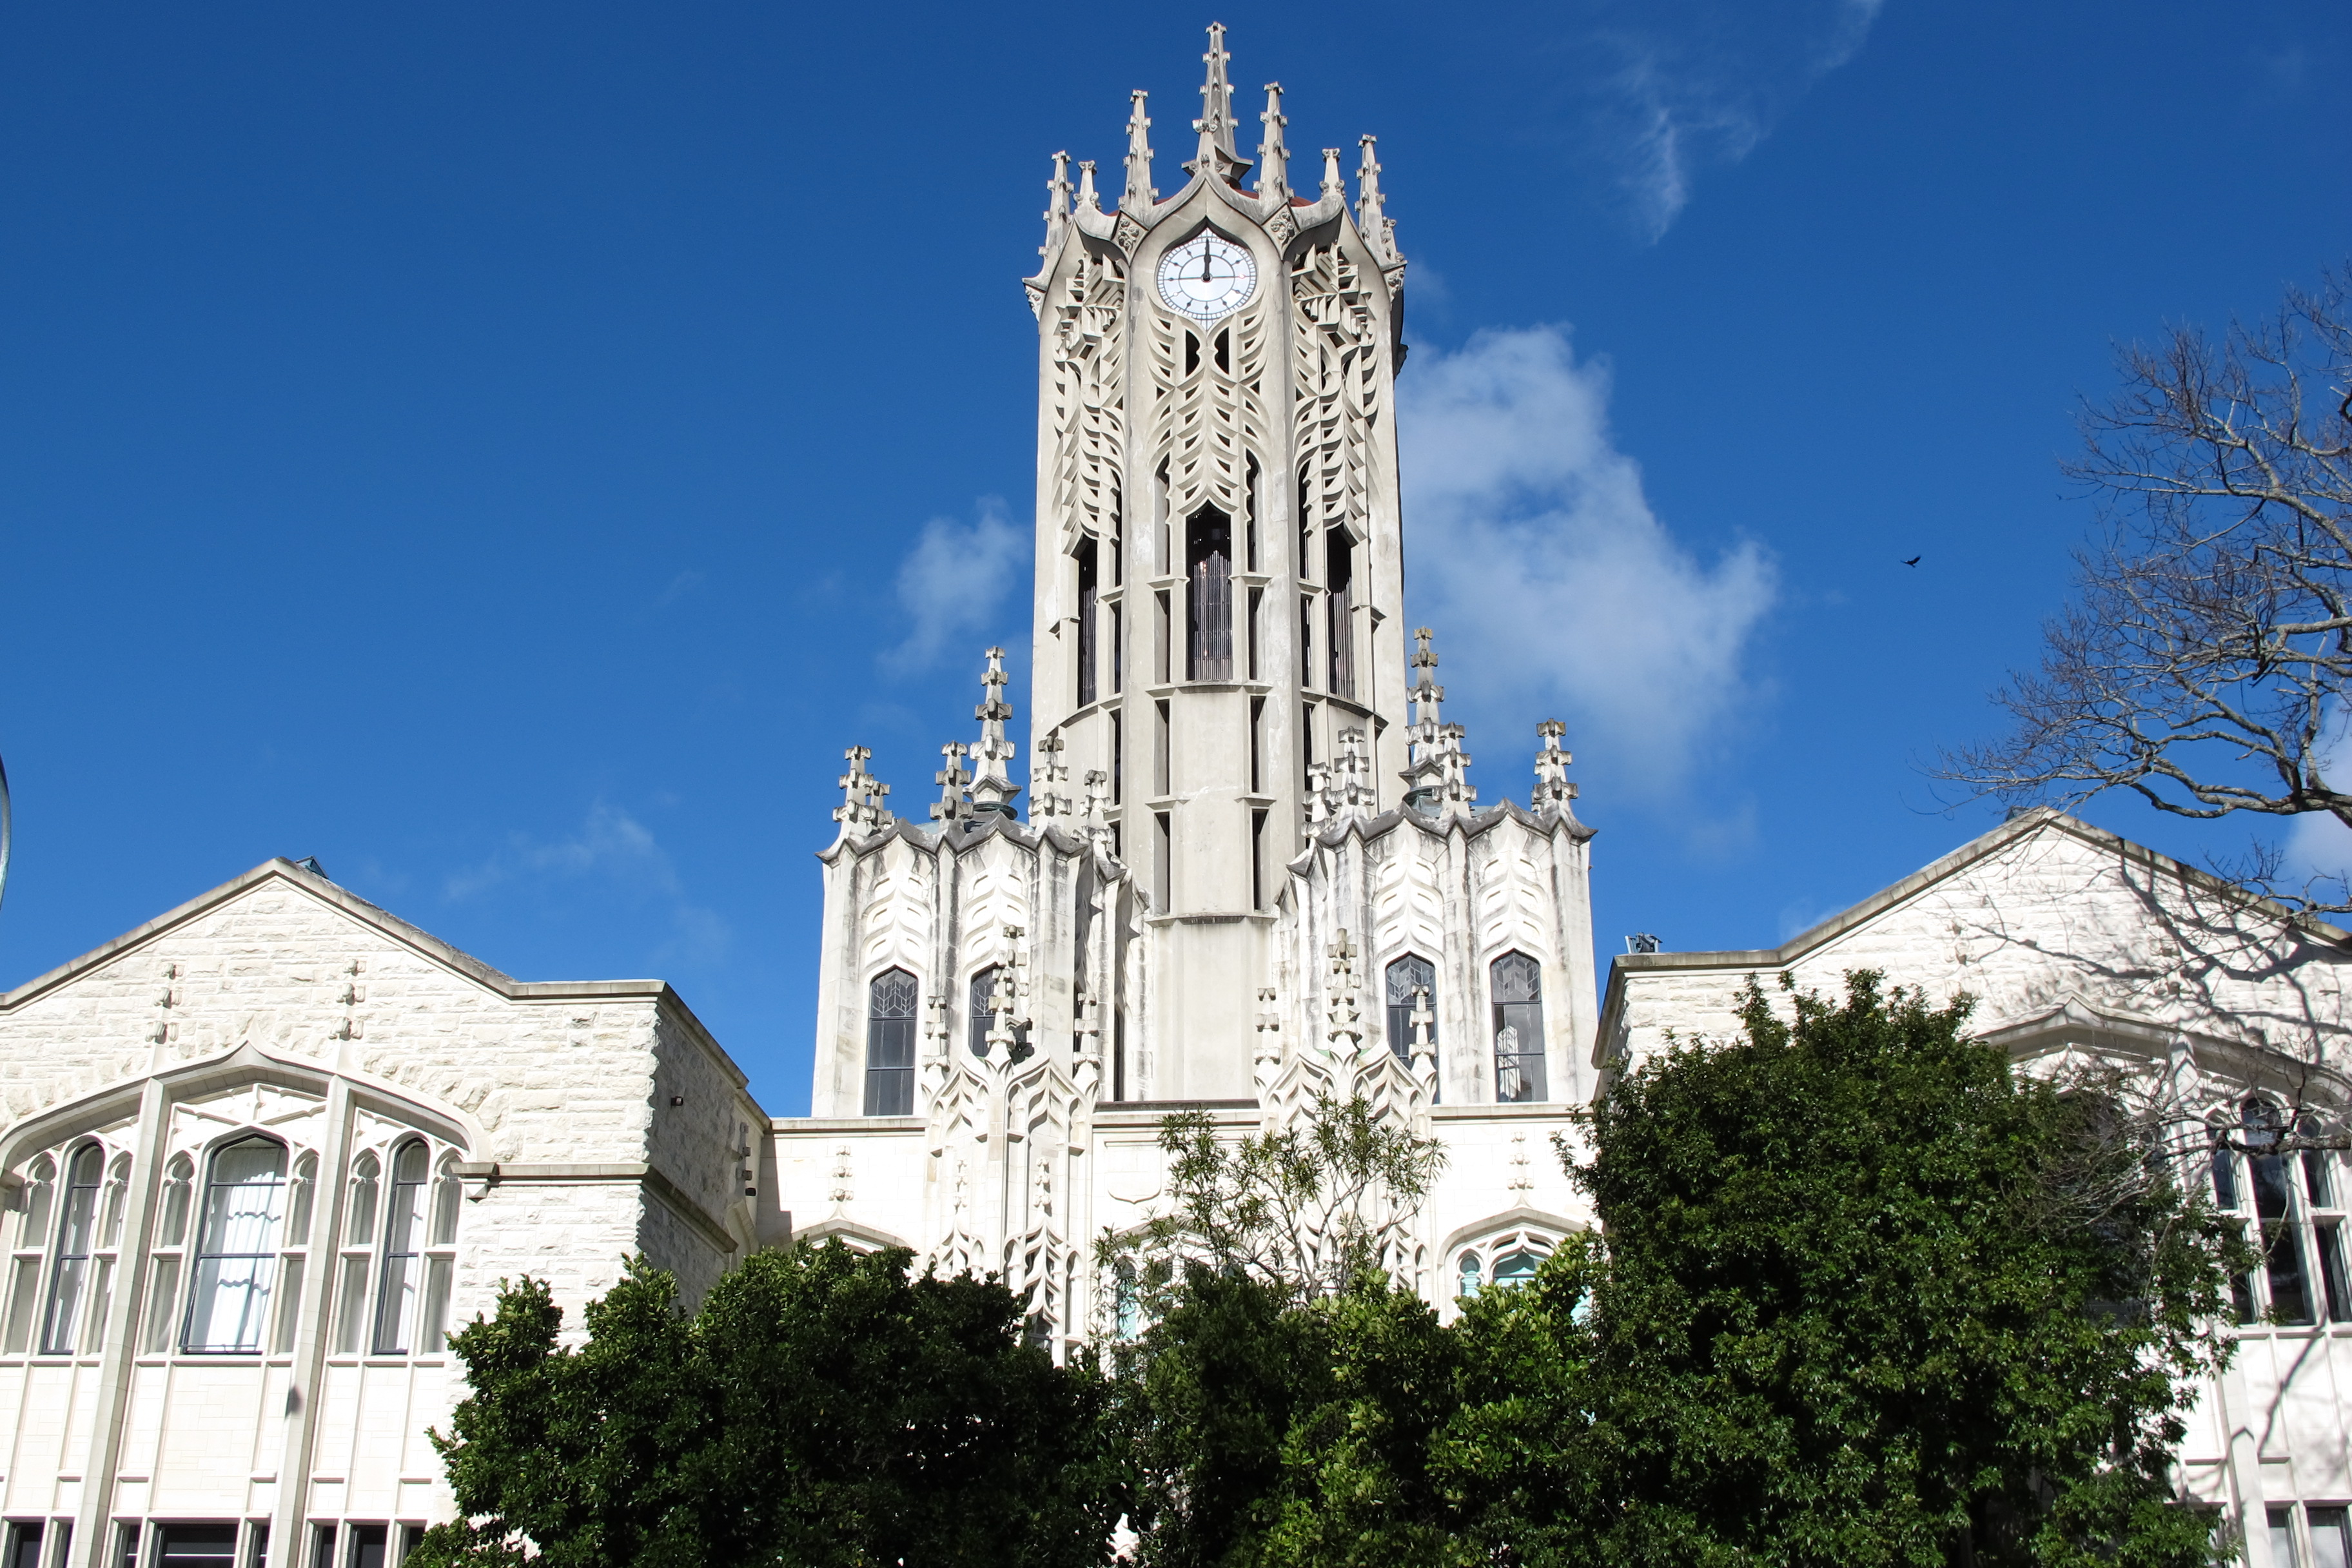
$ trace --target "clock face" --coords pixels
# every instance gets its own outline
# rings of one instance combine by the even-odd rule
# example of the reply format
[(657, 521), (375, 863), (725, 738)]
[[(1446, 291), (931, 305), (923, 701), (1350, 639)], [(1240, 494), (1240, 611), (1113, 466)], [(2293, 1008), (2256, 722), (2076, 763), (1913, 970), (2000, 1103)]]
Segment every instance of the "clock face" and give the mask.
[(1212, 233), (1204, 233), (1163, 253), (1158, 270), (1158, 287), (1161, 299), (1170, 308), (1205, 324), (1235, 311), (1252, 298), (1257, 283), (1256, 263), (1248, 250)]

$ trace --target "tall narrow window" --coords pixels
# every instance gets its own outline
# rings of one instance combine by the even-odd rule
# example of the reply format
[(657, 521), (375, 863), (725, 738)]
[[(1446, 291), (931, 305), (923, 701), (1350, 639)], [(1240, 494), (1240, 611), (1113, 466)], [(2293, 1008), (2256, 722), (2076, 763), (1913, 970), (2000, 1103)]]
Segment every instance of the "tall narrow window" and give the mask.
[(1123, 1102), (1128, 1097), (1127, 1086), (1128, 1080), (1124, 1007), (1114, 1009), (1113, 1024), (1112, 1100)]
[(1165, 574), (1171, 568), (1169, 514), (1169, 467), (1164, 461), (1154, 473), (1154, 525), (1157, 534), (1157, 570)]
[(1155, 829), (1154, 863), (1156, 889), (1162, 911), (1172, 909), (1172, 861), (1171, 819), (1169, 812), (1154, 813)]
[(260, 1349), (276, 1274), (286, 1187), (286, 1146), (257, 1135), (229, 1143), (214, 1152), (199, 1218), (198, 1239), (184, 1348), (194, 1352), (251, 1353)]
[(1310, 489), (1308, 469), (1303, 466), (1298, 471), (1297, 516), (1297, 552), (1296, 565), (1296, 575), (1302, 584), (1314, 580), (1315, 574), (1312, 560), (1313, 531), (1310, 510)]
[(1535, 959), (1515, 952), (1496, 959), (1489, 968), (1493, 1004), (1496, 1098), (1499, 1102), (1539, 1101), (1548, 1098), (1544, 1050), (1544, 1028), (1540, 993), (1540, 967)]
[(1092, 703), (1097, 698), (1097, 545), (1090, 536), (1082, 542), (1076, 553), (1077, 595), (1076, 661), (1077, 667), (1076, 702), (1081, 706)]
[(1110, 715), (1109, 746), (1111, 805), (1116, 805), (1121, 803), (1123, 796), (1123, 716), (1115, 707)]
[(1230, 331), (1220, 331), (1216, 336), (1213, 343), (1214, 362), (1219, 371), (1231, 373)]
[(1232, 542), (1230, 520), (1213, 509), (1205, 509), (1188, 521), (1187, 564), (1189, 574), (1187, 679), (1228, 680), (1233, 679)]
[(1299, 647), (1300, 667), (1299, 679), (1302, 686), (1314, 686), (1315, 661), (1314, 657), (1314, 598), (1311, 595), (1301, 595)]
[(2315, 1321), (2303, 1244), (2294, 1190), (2294, 1163), (2290, 1156), (2273, 1152), (2280, 1140), (2282, 1117), (2266, 1100), (2250, 1100), (2245, 1107), (2245, 1138), (2252, 1152), (2250, 1163), (2255, 1208), (2260, 1225), (2272, 1321), (2305, 1325)]
[(1124, 648), (1122, 605), (1116, 602), (1109, 606), (1109, 637), (1110, 689), (1114, 695), (1123, 690), (1123, 668)]
[(1353, 674), (1354, 629), (1351, 616), (1352, 542), (1344, 527), (1329, 530), (1326, 543), (1328, 581), (1325, 596), (1329, 670), (1328, 690), (1352, 700), (1356, 693)]
[(1169, 592), (1161, 591), (1155, 595), (1154, 679), (1164, 684), (1170, 680), (1170, 658), (1171, 607)]
[(170, 1351), (179, 1320), (176, 1311), (182, 1272), (182, 1254), (192, 1195), (194, 1165), (187, 1153), (175, 1154), (166, 1166), (156, 1250), (152, 1258), (145, 1314), (145, 1331), (139, 1343), (143, 1353), (157, 1354)]
[(430, 1156), (422, 1140), (409, 1140), (394, 1152), (373, 1342), (374, 1354), (402, 1354), (411, 1350), (411, 1329), (422, 1279), (421, 1252), (424, 1241)]
[(0, 1349), (10, 1354), (21, 1354), (32, 1341), (41, 1305), (38, 1292), (43, 1252), (50, 1239), (47, 1233), (58, 1166), (50, 1156), (43, 1153), (34, 1161), (27, 1173), (22, 1216), (16, 1228), (16, 1253), (11, 1267), (5, 1338), (0, 1338)]
[(874, 978), (869, 986), (868, 1029), (865, 1114), (871, 1116), (900, 1116), (912, 1114), (919, 988), (912, 973), (895, 967)]
[(1243, 558), (1248, 571), (1255, 573), (1261, 571), (1259, 545), (1259, 497), (1261, 471), (1257, 459), (1253, 453), (1245, 458), (1244, 510), (1244, 538)]
[(100, 1145), (85, 1144), (69, 1156), (41, 1349), (43, 1354), (72, 1354), (76, 1347), (78, 1320), (89, 1282), (96, 1231), (104, 1156)]
[(1249, 773), (1249, 788), (1252, 794), (1263, 793), (1261, 766), (1262, 724), (1265, 699), (1256, 698), (1251, 700), (1248, 762)]
[(1251, 898), (1253, 909), (1262, 910), (1265, 906), (1264, 892), (1265, 833), (1268, 814), (1264, 808), (1252, 812)]
[(1154, 793), (1164, 797), (1171, 792), (1172, 769), (1171, 706), (1167, 700), (1160, 700), (1154, 703), (1155, 712), (1153, 773)]
[(1430, 1038), (1433, 1045), (1437, 1037), (1434, 1020), (1434, 964), (1417, 955), (1409, 953), (1391, 962), (1385, 970), (1385, 991), (1389, 1045), (1398, 1059), (1410, 1064), (1415, 1035), (1412, 1014), (1425, 1007), (1432, 1015)]

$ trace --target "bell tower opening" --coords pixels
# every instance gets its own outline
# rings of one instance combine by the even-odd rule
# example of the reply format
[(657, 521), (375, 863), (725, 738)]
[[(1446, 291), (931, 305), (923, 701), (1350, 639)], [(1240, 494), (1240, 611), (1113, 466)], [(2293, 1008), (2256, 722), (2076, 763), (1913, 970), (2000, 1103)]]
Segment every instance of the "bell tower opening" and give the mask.
[(1187, 569), (1189, 576), (1187, 680), (1223, 681), (1234, 679), (1231, 521), (1224, 513), (1213, 507), (1201, 510), (1187, 521)]

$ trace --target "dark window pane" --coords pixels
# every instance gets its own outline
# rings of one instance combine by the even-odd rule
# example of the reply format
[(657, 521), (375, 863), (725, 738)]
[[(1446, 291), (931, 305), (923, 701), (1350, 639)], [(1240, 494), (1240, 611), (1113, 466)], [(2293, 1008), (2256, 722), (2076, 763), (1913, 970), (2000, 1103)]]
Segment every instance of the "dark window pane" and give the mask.
[(2347, 1510), (2340, 1507), (2308, 1507), (2306, 1513), (2314, 1557), (2313, 1568), (2352, 1568), (2352, 1540), (2347, 1540)]
[(2352, 1279), (2347, 1279), (2341, 1225), (2331, 1223), (2315, 1228), (2329, 1321), (2339, 1323), (2352, 1321)]
[(1096, 619), (1097, 605), (1097, 544), (1090, 536), (1082, 542), (1076, 555), (1077, 583), (1077, 682), (1076, 701), (1082, 706), (1097, 700), (1097, 646)]
[(2285, 1224), (2265, 1226), (2266, 1270), (2269, 1283), (2273, 1320), (2284, 1324), (2306, 1324), (2314, 1321), (2298, 1228)]
[(1233, 679), (1232, 549), (1229, 520), (1212, 508), (1194, 516), (1187, 525), (1187, 565), (1191, 579), (1188, 616), (1188, 679), (1227, 680)]
[(876, 977), (869, 986), (868, 1057), (864, 1110), (866, 1115), (898, 1116), (912, 1114), (916, 1040), (916, 1012), (919, 991), (914, 977), (903, 969), (892, 969)]
[(2263, 1220), (2285, 1219), (2291, 1213), (2291, 1179), (2287, 1159), (2277, 1155), (2256, 1155), (2251, 1161), (2256, 1213)]
[(40, 1568), (41, 1552), (44, 1536), (44, 1524), (39, 1521), (11, 1523), (8, 1527), (7, 1568)]
[(2239, 1207), (2235, 1153), (2220, 1140), (2227, 1134), (2217, 1130), (2215, 1144), (2211, 1153), (2210, 1167), (2215, 1205), (2221, 1209), (2233, 1211)]
[(357, 1525), (352, 1527), (353, 1544), (351, 1559), (352, 1568), (387, 1568), (387, 1528), (383, 1525)]
[(207, 1522), (204, 1523), (170, 1523), (160, 1526), (156, 1562), (160, 1568), (234, 1568), (238, 1528), (235, 1522)]
[(1495, 961), (1490, 970), (1495, 1033), (1496, 1089), (1497, 1102), (1540, 1101), (1548, 1097), (1544, 1052), (1544, 1027), (1540, 993), (1540, 967), (1532, 957), (1514, 952)]
[(2302, 1161), (2305, 1175), (2306, 1189), (2310, 1202), (2318, 1207), (2336, 1207), (2329, 1152), (2320, 1150), (2303, 1151)]

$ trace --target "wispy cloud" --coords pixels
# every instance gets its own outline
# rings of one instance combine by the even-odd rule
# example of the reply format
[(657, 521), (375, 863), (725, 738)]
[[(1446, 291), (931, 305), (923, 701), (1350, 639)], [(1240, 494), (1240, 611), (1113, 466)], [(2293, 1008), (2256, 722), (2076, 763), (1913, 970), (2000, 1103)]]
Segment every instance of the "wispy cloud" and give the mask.
[(672, 933), (649, 954), (656, 962), (709, 963), (725, 956), (732, 932), (720, 915), (690, 900), (671, 857), (645, 826), (621, 807), (599, 800), (589, 808), (577, 834), (551, 842), (516, 832), (499, 850), (474, 866), (450, 873), (444, 880), (444, 895), (453, 902), (478, 900), (501, 889), (566, 889), (572, 898), (583, 884), (600, 884), (613, 896), (636, 901), (651, 900), (665, 908)]
[(1012, 522), (1003, 500), (982, 498), (970, 522), (938, 516), (926, 522), (914, 546), (901, 563), (896, 583), (897, 598), (909, 626), (904, 639), (883, 652), (879, 659), (887, 672), (904, 676), (929, 668), (950, 648), (967, 652), (963, 646), (996, 627), (1007, 595), (1028, 580), (1032, 546), (1030, 532)]
[[(2307, 878), (2328, 879), (2352, 877), (2352, 830), (2329, 814), (2313, 813), (2291, 818), (2284, 846), (2287, 871)], [(2330, 715), (2336, 732), (2318, 750), (2321, 775), (2342, 787), (2340, 780), (2352, 775), (2352, 722), (2340, 709)]]
[(1647, 789), (1675, 791), (1687, 777), (1708, 739), (1752, 693), (1745, 667), (1756, 629), (1777, 596), (1776, 570), (1762, 548), (1745, 542), (1707, 562), (1675, 540), (1648, 506), (1638, 465), (1614, 446), (1606, 414), (1611, 386), (1605, 363), (1576, 361), (1564, 328), (1484, 331), (1454, 353), (1419, 357), (1399, 388), (1412, 618), (1434, 625), (1447, 668), (1460, 672), (1461, 690), (1486, 710), (1545, 708), (1571, 724), (1570, 743), (1603, 749), (1617, 777)]
[(1851, 60), (1865, 40), (1884, 0), (1669, 0), (1627, 1), (1585, 7), (1585, 26), (1570, 26), (1559, 58), (1570, 69), (1567, 100), (1580, 110), (1573, 134), (1579, 154), (1618, 190), (1636, 227), (1651, 241), (1664, 235), (1690, 201), (1696, 178), (1706, 167), (1736, 163), (1753, 151), (1796, 100), (1822, 77)]
[(677, 574), (654, 601), (654, 609), (667, 609), (705, 582), (705, 574), (699, 571), (687, 570)]

